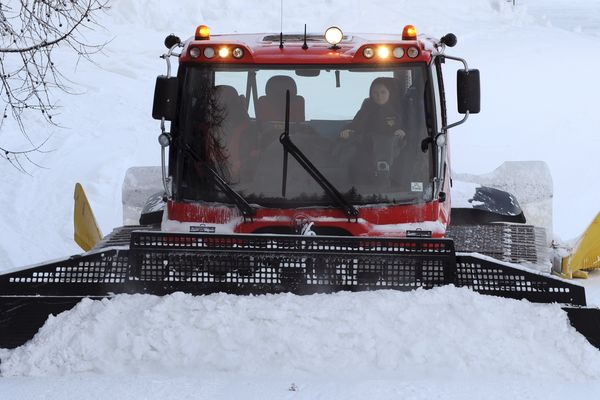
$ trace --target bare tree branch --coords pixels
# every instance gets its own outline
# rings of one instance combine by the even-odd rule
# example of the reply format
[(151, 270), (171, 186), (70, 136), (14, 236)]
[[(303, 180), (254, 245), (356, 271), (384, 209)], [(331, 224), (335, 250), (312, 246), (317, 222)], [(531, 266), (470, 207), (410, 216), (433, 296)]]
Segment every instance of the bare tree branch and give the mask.
[(102, 50), (104, 44), (92, 44), (85, 41), (84, 33), (98, 27), (95, 17), (102, 10), (107, 9), (108, 0), (0, 0), (0, 102), (4, 103), (4, 112), (0, 117), (0, 134), (6, 125), (3, 121), (12, 117), (29, 145), (26, 149), (9, 149), (0, 142), (0, 156), (20, 170), (25, 171), (20, 156), (33, 165), (37, 165), (28, 155), (33, 152), (40, 152), (47, 139), (39, 144), (28, 135), (22, 118), (25, 112), (39, 112), (50, 125), (58, 126), (52, 118), (56, 115), (57, 105), (52, 99), (52, 95), (55, 90), (71, 93), (67, 84), (71, 81), (62, 74), (54, 59), (55, 50), (59, 48), (71, 51), (76, 57), (90, 60), (90, 56)]

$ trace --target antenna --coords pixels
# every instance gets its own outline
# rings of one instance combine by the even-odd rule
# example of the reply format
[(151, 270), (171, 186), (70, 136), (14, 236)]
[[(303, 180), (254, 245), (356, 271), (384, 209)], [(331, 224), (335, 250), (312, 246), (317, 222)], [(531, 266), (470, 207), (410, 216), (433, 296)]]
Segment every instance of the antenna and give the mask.
[(307, 50), (308, 49), (307, 40), (307, 26), (305, 23), (304, 28), (304, 42), (302, 48), (303, 50)]
[(280, 43), (279, 48), (282, 49), (283, 49), (284, 45), (283, 47), (283, 0), (281, 0), (280, 7), (280, 13), (281, 11), (280, 20)]

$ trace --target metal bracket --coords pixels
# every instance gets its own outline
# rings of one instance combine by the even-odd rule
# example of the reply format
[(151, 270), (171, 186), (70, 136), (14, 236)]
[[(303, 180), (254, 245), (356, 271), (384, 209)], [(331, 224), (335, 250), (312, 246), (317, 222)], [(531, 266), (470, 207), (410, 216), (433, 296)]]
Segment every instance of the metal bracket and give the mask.
[[(161, 169), (163, 185), (167, 198), (170, 199), (172, 195), (170, 188), (169, 176), (167, 176), (166, 157), (165, 146), (161, 146)], [(171, 68), (170, 57), (174, 56), (179, 58), (180, 54), (173, 53), (177, 47), (184, 47), (183, 43), (180, 42), (172, 46), (168, 51), (168, 52), (160, 56), (160, 58), (165, 59), (167, 66), (167, 72), (166, 74), (167, 78), (171, 77)], [(162, 118), (160, 127), (161, 131), (161, 134), (171, 134), (166, 131), (165, 122), (165, 118)]]

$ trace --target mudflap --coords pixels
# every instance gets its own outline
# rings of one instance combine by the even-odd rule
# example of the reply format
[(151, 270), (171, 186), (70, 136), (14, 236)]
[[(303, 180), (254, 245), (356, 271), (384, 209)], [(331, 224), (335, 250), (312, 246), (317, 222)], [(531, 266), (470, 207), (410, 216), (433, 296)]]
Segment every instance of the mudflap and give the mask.
[[(389, 289), (408, 291), (420, 288), (428, 289), (449, 284), (468, 287), (480, 293), (540, 302), (556, 302), (571, 306), (585, 306), (585, 293), (582, 287), (560, 279), (472, 255), (456, 254), (452, 240), (419, 238), (373, 238), (317, 236), (189, 234), (148, 231), (133, 232), (129, 248), (100, 250), (44, 265), (0, 275), (0, 348), (15, 348), (33, 337), (49, 314), (57, 314), (72, 307), (83, 298), (105, 298), (119, 294), (136, 293), (163, 295), (179, 291), (199, 295), (221, 292), (236, 294), (258, 294), (287, 292), (302, 294)], [(582, 333), (593, 338), (600, 332), (600, 323)]]

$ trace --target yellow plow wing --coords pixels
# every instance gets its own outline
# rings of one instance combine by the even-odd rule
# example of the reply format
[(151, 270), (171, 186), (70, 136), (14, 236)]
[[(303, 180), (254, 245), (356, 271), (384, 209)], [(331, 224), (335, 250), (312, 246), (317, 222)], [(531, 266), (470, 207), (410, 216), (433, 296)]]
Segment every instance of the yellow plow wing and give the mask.
[(600, 212), (598, 214), (579, 240), (570, 255), (562, 259), (561, 270), (561, 276), (565, 278), (587, 278), (587, 271), (600, 268)]
[(75, 202), (74, 207), (74, 241), (85, 251), (91, 250), (98, 241), (102, 239), (102, 234), (98, 226), (90, 205), (81, 184), (77, 183), (75, 184), (74, 198)]

